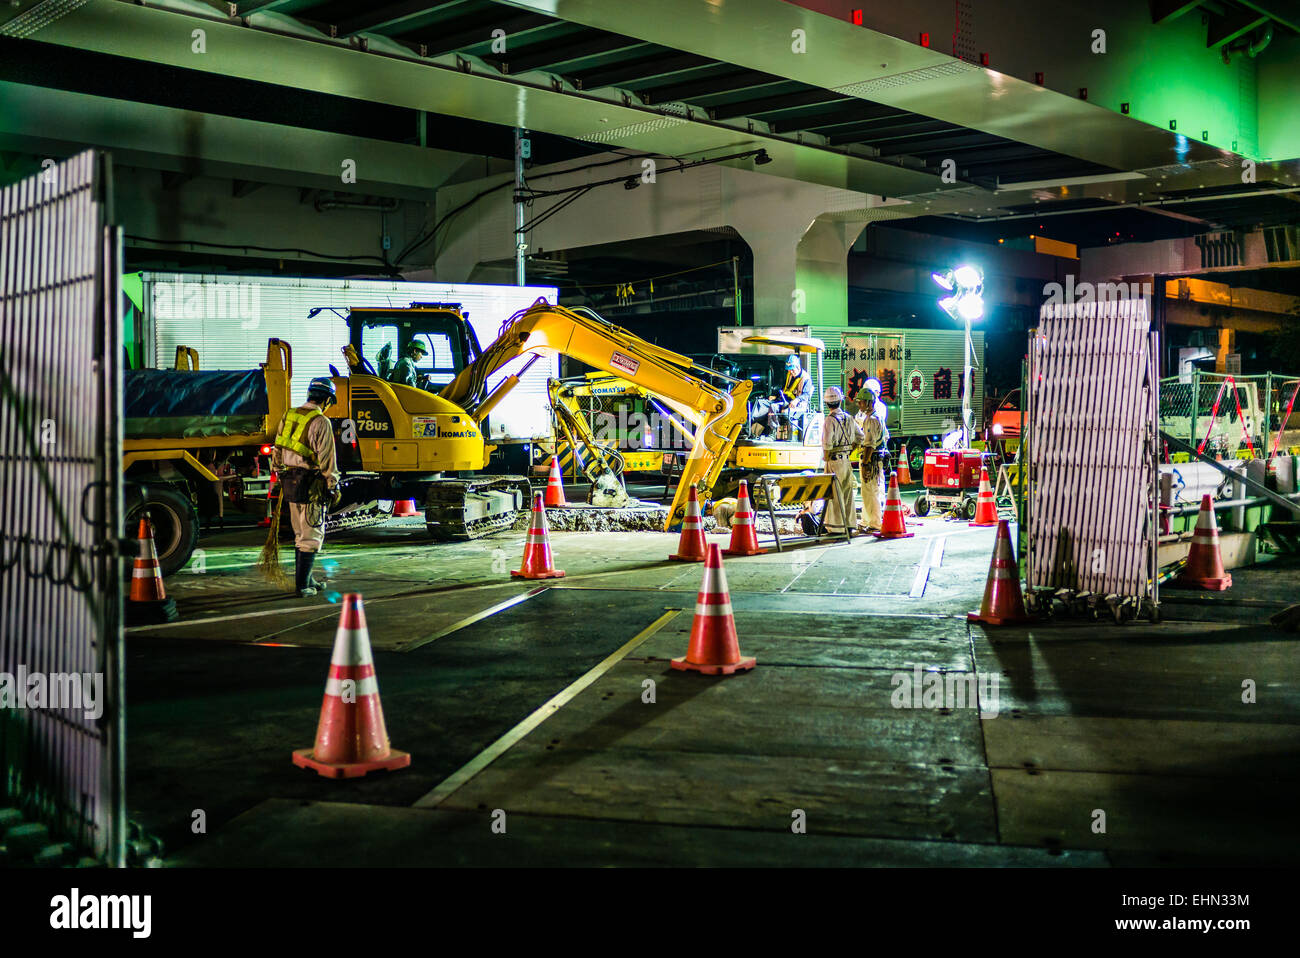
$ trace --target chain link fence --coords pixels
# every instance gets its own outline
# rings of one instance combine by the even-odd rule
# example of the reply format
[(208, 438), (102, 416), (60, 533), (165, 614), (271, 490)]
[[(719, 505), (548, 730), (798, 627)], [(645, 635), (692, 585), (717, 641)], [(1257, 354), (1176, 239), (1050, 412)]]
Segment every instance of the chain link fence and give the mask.
[(1167, 378), (1160, 381), (1160, 428), (1165, 432), (1185, 439), (1196, 448), (1208, 454), (1234, 459), (1265, 458), (1275, 450), (1283, 453), (1300, 443), (1300, 402), (1297, 398), (1300, 377), (1274, 373), (1259, 375), (1232, 375), (1198, 371)]

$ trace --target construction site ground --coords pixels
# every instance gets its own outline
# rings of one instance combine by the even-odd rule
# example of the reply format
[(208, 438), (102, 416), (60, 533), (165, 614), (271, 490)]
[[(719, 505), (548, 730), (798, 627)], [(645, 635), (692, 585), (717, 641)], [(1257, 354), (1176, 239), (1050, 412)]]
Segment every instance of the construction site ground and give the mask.
[[(531, 582), (510, 578), (523, 552), (522, 530), (467, 543), (432, 544), (417, 517), (336, 536), (317, 565), (330, 575), (326, 594), (300, 599), (272, 589), (253, 569), (263, 532), (249, 527), (206, 536), (198, 569), (168, 578), (181, 621), (128, 631), (128, 816), (164, 842), (167, 865), (932, 865), (1072, 866), (1295, 863), (1300, 856), (1294, 801), (1300, 744), (1300, 666), (1295, 635), (1269, 626), (1267, 617), (1293, 600), (1294, 558), (1233, 571), (1234, 589), (1222, 594), (1163, 591), (1159, 625), (1072, 620), (997, 629), (967, 622), (983, 593), (995, 531), (933, 516), (912, 523), (911, 539), (812, 542), (725, 563), (742, 654), (758, 657), (755, 670), (722, 678), (672, 670), (668, 661), (686, 651), (702, 564), (667, 562), (678, 536), (659, 532), (552, 532), (550, 543), (565, 578)], [(343, 592), (362, 593), (389, 736), (413, 761), (403, 770), (332, 782), (291, 764), (291, 751), (312, 745)], [(901, 683), (929, 673), (978, 683), (980, 707), (896, 707)]]

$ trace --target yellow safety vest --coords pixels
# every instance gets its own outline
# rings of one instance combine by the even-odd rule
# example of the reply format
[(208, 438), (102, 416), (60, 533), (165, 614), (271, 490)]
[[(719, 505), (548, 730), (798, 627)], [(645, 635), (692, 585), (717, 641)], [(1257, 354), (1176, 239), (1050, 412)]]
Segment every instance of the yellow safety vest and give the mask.
[(317, 466), (315, 451), (303, 441), (307, 427), (313, 419), (324, 414), (318, 408), (299, 408), (287, 411), (281, 429), (275, 440), (276, 446), (293, 451), (308, 461), (313, 467)]
[(806, 377), (811, 381), (804, 370), (797, 374), (787, 370), (786, 382), (782, 391), (788, 400), (792, 402), (801, 396), (804, 389), (804, 381)]

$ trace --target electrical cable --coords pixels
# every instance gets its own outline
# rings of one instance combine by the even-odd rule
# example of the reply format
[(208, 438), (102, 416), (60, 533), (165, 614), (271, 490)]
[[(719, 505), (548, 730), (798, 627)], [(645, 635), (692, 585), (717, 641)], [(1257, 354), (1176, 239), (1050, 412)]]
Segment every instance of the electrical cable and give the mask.
[(248, 250), (262, 252), (296, 253), (328, 260), (346, 261), (369, 260), (387, 264), (383, 257), (370, 255), (334, 255), (301, 248), (287, 247), (270, 247), (248, 244), (235, 244), (219, 243), (200, 240), (175, 240), (154, 238), (129, 234), (125, 238), (132, 241), (182, 246), (189, 245), (235, 250)]

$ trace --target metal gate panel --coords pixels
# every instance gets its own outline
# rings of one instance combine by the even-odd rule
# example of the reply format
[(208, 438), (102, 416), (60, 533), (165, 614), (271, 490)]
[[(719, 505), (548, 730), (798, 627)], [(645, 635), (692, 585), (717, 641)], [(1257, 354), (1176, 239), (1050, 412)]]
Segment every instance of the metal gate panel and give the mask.
[[(120, 233), (108, 226), (110, 181), (107, 157), (88, 151), (0, 191), (0, 593), (0, 672), (8, 677), (9, 694), (0, 713), (3, 800), (49, 828), (51, 838), (120, 865), (124, 844), (121, 649), (121, 427), (122, 335), (120, 315)], [(18, 685), (19, 676), (44, 677), (46, 699), (40, 699), (31, 684)], [(51, 704), (56, 680), (64, 702)]]
[(1158, 471), (1156, 358), (1159, 353), (1144, 299), (1122, 301), (1052, 304), (1043, 306), (1038, 327), (1030, 336), (1025, 455), (1028, 465), (1025, 549), (1027, 586), (1156, 601)]

